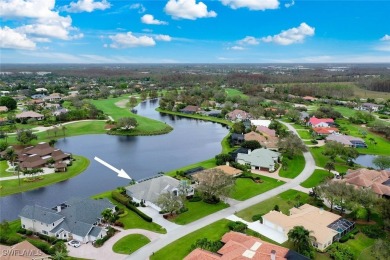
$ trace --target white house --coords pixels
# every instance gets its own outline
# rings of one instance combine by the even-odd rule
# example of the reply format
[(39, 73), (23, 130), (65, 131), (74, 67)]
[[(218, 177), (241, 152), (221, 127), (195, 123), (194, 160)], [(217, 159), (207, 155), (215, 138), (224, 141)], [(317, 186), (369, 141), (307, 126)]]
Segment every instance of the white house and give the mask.
[(247, 165), (251, 167), (251, 169), (256, 170), (260, 170), (272, 172), (276, 170), (275, 165), (278, 161), (281, 155), (280, 153), (263, 148), (259, 148), (261, 149), (256, 149), (252, 151), (248, 150), (248, 154), (242, 153), (238, 153), (237, 155), (236, 162), (243, 165)]
[(108, 208), (115, 212), (115, 207), (109, 200), (105, 199), (99, 200), (74, 198), (52, 209), (36, 205), (27, 205), (24, 207), (19, 215), (21, 222), (22, 228), (24, 228), (44, 235), (53, 236), (60, 239), (65, 239), (69, 240), (73, 239), (85, 243), (90, 242), (104, 237), (107, 232), (105, 228), (100, 226), (101, 220), (101, 215), (102, 211)]
[[(162, 194), (167, 192), (171, 192), (179, 196), (179, 186), (186, 183), (181, 182), (178, 180), (168, 176), (162, 175), (164, 176), (160, 176), (142, 181), (133, 185), (126, 187), (126, 192), (134, 201), (139, 203), (143, 200), (145, 205), (157, 210), (157, 211), (161, 211), (161, 208), (156, 204), (158, 197)], [(187, 186), (187, 196), (190, 196), (194, 194), (194, 190), (192, 186)]]

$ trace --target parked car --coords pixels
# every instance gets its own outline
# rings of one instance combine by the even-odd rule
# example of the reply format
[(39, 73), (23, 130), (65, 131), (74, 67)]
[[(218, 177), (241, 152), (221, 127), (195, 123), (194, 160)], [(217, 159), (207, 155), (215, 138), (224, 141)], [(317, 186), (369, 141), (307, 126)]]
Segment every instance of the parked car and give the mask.
[(335, 205), (333, 208), (336, 210), (344, 212), (345, 210), (346, 209), (342, 209), (342, 207), (338, 205)]
[(68, 245), (72, 246), (76, 248), (80, 247), (81, 245), (81, 243), (80, 242), (75, 240), (72, 240), (68, 242)]

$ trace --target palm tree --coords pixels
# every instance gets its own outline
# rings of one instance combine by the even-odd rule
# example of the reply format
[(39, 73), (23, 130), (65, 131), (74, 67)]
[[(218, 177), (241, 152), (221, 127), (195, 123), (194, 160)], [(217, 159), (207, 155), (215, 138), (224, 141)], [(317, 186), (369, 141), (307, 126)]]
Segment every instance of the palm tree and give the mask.
[(328, 170), (329, 172), (329, 173), (333, 170), (335, 170), (335, 166), (334, 162), (330, 161), (329, 161), (325, 164), (324, 168)]
[(14, 163), (18, 156), (13, 148), (7, 148), (5, 152), (4, 158), (9, 161), (10, 161), (12, 167), (13, 165), (14, 167)]
[(298, 253), (300, 253), (310, 257), (310, 255), (312, 251), (312, 243), (316, 240), (313, 236), (309, 235), (313, 232), (306, 229), (302, 226), (296, 226), (288, 232), (288, 240), (292, 242), (294, 246)]
[(68, 255), (67, 252), (61, 251), (56, 251), (54, 255), (50, 257), (52, 258), (50, 259), (57, 260), (64, 260), (66, 259)]
[(103, 219), (105, 222), (109, 222), (113, 217), (113, 213), (111, 209), (107, 208), (108, 209), (103, 210), (101, 214), (103, 218)]

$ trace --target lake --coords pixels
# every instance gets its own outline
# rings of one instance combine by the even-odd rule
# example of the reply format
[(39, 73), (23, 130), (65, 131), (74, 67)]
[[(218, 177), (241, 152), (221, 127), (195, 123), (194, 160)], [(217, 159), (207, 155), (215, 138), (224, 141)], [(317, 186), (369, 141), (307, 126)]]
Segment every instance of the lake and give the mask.
[[(353, 161), (356, 163), (361, 165), (365, 167), (370, 167), (375, 169), (379, 169), (379, 168), (375, 166), (372, 162), (377, 156), (376, 155), (372, 155), (366, 154), (368, 155), (360, 155)], [(388, 169), (389, 171), (390, 169), (390, 168)]]
[(228, 129), (220, 124), (193, 119), (162, 114), (154, 110), (158, 107), (158, 100), (144, 101), (136, 107), (138, 114), (144, 116), (165, 122), (175, 128), (169, 134), (154, 136), (142, 136), (134, 137), (103, 135), (89, 135), (70, 137), (58, 140), (56, 146), (66, 152), (87, 157), (91, 163), (87, 170), (81, 174), (71, 179), (32, 191), (12, 195), (0, 198), (0, 220), (9, 220), (16, 219), (22, 208), (26, 205), (35, 203), (43, 206), (52, 207), (72, 197), (86, 197), (122, 186), (126, 186), (130, 180), (117, 177), (116, 173), (92, 159), (96, 156), (115, 167), (119, 169), (124, 169), (133, 179), (137, 180), (152, 176), (158, 173), (172, 170), (213, 157), (221, 152), (221, 140), (228, 134)]

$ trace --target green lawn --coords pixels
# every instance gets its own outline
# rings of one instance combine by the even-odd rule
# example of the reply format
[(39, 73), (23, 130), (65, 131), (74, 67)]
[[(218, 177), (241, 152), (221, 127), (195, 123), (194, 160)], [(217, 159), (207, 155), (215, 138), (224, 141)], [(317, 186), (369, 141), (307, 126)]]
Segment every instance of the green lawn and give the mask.
[[(88, 159), (82, 156), (72, 155), (76, 160), (74, 161), (72, 166), (68, 167), (67, 172), (63, 172), (55, 173), (47, 175), (42, 175), (43, 179), (35, 182), (24, 182), (21, 178), (21, 185), (19, 186), (18, 178), (14, 180), (0, 181), (1, 190), (0, 188), (0, 196), (5, 196), (16, 193), (24, 192), (30, 190), (36, 189), (42, 187), (55, 183), (66, 180), (75, 176), (81, 173), (86, 170), (90, 163)], [(22, 174), (21, 177), (25, 177)]]
[(150, 242), (150, 241), (146, 236), (139, 234), (131, 234), (122, 238), (116, 242), (113, 246), (112, 250), (117, 253), (129, 255)]
[(226, 90), (225, 91), (228, 97), (239, 96), (244, 99), (247, 99), (248, 97), (248, 96), (244, 94), (239, 90), (231, 88), (226, 88)]
[[(327, 162), (329, 161), (329, 158), (321, 153), (325, 150), (324, 149), (323, 147), (311, 147), (310, 150), (315, 160), (317, 166), (324, 167)], [(345, 161), (344, 161), (340, 158), (336, 158), (335, 166), (335, 170), (338, 172), (346, 172), (350, 167), (347, 165)]]
[[(272, 189), (284, 184), (284, 182), (271, 178), (263, 176), (260, 176), (262, 181), (264, 182), (260, 183), (255, 183), (252, 179), (246, 178), (236, 178), (236, 181), (234, 189), (231, 195), (232, 198), (238, 200), (242, 201), (265, 192)], [(259, 177), (259, 175), (253, 174), (252, 175), (252, 176), (257, 177)]]
[(117, 120), (122, 117), (131, 117), (136, 119), (139, 125), (135, 129), (131, 131), (131, 135), (151, 135), (160, 133), (165, 132), (165, 133), (171, 131), (173, 128), (165, 123), (163, 122), (152, 119), (135, 114), (131, 113), (129, 109), (125, 108), (121, 108), (116, 105), (117, 102), (127, 98), (121, 97), (116, 98), (112, 98), (101, 100), (91, 100), (92, 104), (94, 104), (98, 109), (102, 110), (106, 114), (110, 116), (115, 120)]
[(229, 231), (227, 227), (229, 220), (224, 219), (213, 223), (189, 234), (173, 242), (150, 256), (150, 259), (155, 260), (167, 260), (165, 259), (174, 260), (180, 260), (182, 259), (191, 252), (191, 245), (195, 243), (199, 239), (206, 238), (210, 240), (215, 241), (220, 240), (225, 233)]
[(289, 214), (289, 210), (297, 203), (297, 196), (300, 196), (299, 202), (304, 203), (308, 200), (309, 196), (308, 194), (299, 191), (293, 190), (288, 190), (276, 196), (254, 205), (243, 210), (235, 214), (247, 221), (252, 221), (252, 216), (258, 214), (264, 215), (273, 209), (275, 205), (278, 205), (280, 210), (285, 214)]
[(185, 171), (192, 168), (198, 167), (202, 167), (206, 169), (212, 168), (217, 166), (215, 160), (215, 158), (211, 158), (213, 159), (210, 159), (192, 164), (167, 172), (166, 174), (170, 176), (175, 176), (177, 171)]
[(185, 225), (199, 219), (211, 214), (228, 207), (228, 205), (222, 202), (221, 202), (217, 204), (209, 204), (202, 201), (196, 202), (191, 202), (187, 201), (186, 200), (185, 205), (188, 209), (188, 211), (178, 215), (177, 217), (172, 220), (177, 224)]
[(314, 187), (318, 185), (322, 182), (330, 178), (333, 178), (333, 173), (329, 173), (328, 171), (324, 170), (316, 169), (314, 172), (308, 179), (301, 183), (301, 186), (306, 188), (310, 188)]
[(118, 207), (124, 210), (126, 215), (120, 218), (118, 220), (124, 224), (124, 229), (133, 229), (135, 228), (144, 229), (160, 233), (166, 233), (166, 230), (159, 225), (155, 223), (151, 223), (144, 220), (138, 215), (132, 211), (128, 209), (123, 205), (112, 199), (111, 195), (111, 191), (108, 191), (103, 193), (92, 196), (92, 198), (107, 198), (114, 204)]
[(291, 160), (287, 158), (288, 162), (288, 165), (286, 170), (282, 169), (284, 168), (282, 167), (279, 172), (279, 176), (287, 178), (294, 178), (300, 174), (304, 168), (305, 166), (305, 160), (303, 156), (303, 154), (301, 154), (294, 156)]
[(308, 130), (306, 129), (301, 129), (297, 130), (297, 131), (299, 135), (302, 139), (312, 139), (312, 137)]
[(354, 110), (354, 109), (342, 106), (333, 106), (332, 108), (336, 111), (340, 112), (343, 116), (348, 118), (355, 115), (355, 114), (357, 110)]
[(370, 247), (374, 244), (375, 240), (366, 236), (366, 235), (360, 232), (360, 233), (357, 234), (354, 239), (349, 239), (345, 244), (349, 246), (353, 252), (356, 260), (357, 259), (358, 259), (361, 254), (362, 254), (363, 250)]
[(6, 169), (8, 169), (8, 165), (6, 160), (2, 160), (4, 161), (0, 161), (0, 177), (5, 177), (14, 176), (13, 173), (7, 172), (6, 173)]

